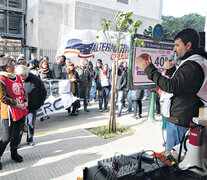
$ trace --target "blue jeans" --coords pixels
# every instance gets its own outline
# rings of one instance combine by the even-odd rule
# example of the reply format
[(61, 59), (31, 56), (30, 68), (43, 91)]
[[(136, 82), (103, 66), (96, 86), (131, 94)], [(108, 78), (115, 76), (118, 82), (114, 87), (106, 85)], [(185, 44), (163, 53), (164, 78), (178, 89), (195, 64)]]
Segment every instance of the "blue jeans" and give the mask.
[(128, 110), (132, 110), (132, 104), (131, 95), (131, 91), (128, 91), (127, 97), (128, 105)]
[(120, 91), (117, 91), (115, 100), (116, 99), (117, 99), (118, 105), (118, 115), (121, 115), (123, 105), (124, 99), (124, 91), (123, 90), (118, 90)]
[[(104, 100), (104, 110), (107, 110), (109, 98), (109, 94), (110, 90), (109, 87), (103, 87), (101, 92), (100, 93), (99, 91), (99, 109), (102, 109), (103, 102)], [(101, 95), (100, 94), (101, 93)]]
[(150, 91), (147, 89), (144, 90), (144, 95), (145, 97), (149, 97), (148, 92)]
[(87, 90), (87, 95), (86, 95), (88, 103), (90, 100), (90, 94), (92, 85), (88, 87)]
[(189, 128), (182, 127), (171, 123), (167, 121), (166, 122), (166, 129), (167, 133), (166, 142), (166, 148), (167, 150), (173, 148), (175, 145), (180, 144), (181, 141), (183, 136), (188, 129)]
[(96, 96), (97, 86), (95, 81), (94, 84), (92, 96), (92, 100), (95, 100), (96, 98)]

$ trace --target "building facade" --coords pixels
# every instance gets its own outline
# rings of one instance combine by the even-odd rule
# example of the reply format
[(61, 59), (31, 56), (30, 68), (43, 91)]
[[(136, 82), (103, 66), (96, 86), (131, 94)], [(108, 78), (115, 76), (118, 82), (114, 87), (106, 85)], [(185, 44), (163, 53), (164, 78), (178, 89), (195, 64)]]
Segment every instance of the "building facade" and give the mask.
[(100, 18), (105, 18), (114, 21), (116, 12), (119, 11), (133, 11), (133, 18), (142, 21), (142, 26), (138, 29), (138, 33), (142, 34), (144, 29), (154, 25), (161, 22), (162, 8), (162, 0), (95, 0), (32, 0), (28, 0), (27, 3), (26, 30), (26, 45), (32, 48), (32, 51), (35, 52), (39, 55), (46, 55), (50, 57), (53, 62), (55, 56), (58, 43), (59, 31), (61, 24), (65, 25), (71, 28), (80, 29), (100, 29)]
[(11, 55), (16, 56), (23, 51), (22, 47), (24, 47), (25, 41), (25, 26), (26, 6), (26, 0), (0, 0), (0, 53), (7, 53)]

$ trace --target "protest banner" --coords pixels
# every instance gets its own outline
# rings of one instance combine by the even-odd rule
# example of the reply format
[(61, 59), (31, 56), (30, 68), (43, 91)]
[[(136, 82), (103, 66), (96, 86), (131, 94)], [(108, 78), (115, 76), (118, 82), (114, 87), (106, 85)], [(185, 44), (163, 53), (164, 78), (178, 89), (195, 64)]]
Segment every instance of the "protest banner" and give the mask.
[(44, 104), (37, 112), (37, 117), (40, 118), (49, 115), (53, 114), (61, 110), (63, 110), (71, 106), (72, 103), (77, 100), (77, 97), (74, 97), (72, 93), (70, 91), (70, 84), (69, 80), (49, 80), (46, 82), (47, 86), (48, 97), (45, 101)]
[[(106, 39), (106, 37), (102, 31), (92, 30), (82, 30), (72, 29), (66, 26), (62, 25), (61, 24), (60, 29), (59, 38), (57, 52), (57, 56), (63, 54), (74, 62), (78, 61), (84, 58), (86, 58), (92, 62), (97, 60), (98, 59), (102, 59), (104, 64), (105, 63), (111, 65), (113, 60), (116, 58), (116, 53), (117, 49), (115, 44), (116, 42), (115, 38)], [(123, 40), (122, 38), (121, 43), (121, 49), (118, 55), (122, 61), (128, 61), (129, 55), (129, 39)], [(109, 37), (117, 35), (116, 34), (116, 32), (111, 31), (109, 32)]]

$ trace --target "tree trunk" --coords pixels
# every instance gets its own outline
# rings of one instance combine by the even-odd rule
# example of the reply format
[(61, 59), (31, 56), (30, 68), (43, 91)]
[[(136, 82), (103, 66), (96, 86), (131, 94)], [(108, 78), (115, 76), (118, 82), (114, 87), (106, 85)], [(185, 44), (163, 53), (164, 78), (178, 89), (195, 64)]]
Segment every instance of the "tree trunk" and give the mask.
[(116, 60), (113, 61), (112, 70), (112, 82), (111, 95), (111, 99), (110, 112), (109, 127), (109, 131), (116, 131), (116, 122), (115, 109), (116, 111), (115, 104), (115, 82), (116, 66)]

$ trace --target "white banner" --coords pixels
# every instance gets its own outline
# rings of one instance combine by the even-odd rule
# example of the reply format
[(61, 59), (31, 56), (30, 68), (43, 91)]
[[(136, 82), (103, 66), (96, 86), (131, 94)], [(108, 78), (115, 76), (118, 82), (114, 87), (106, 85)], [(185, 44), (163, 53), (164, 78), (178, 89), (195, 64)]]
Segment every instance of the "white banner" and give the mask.
[(71, 104), (77, 100), (77, 97), (74, 97), (72, 93), (70, 91), (70, 84), (69, 80), (50, 80), (49, 82), (48, 80), (49, 85), (47, 85), (47, 89), (49, 94), (49, 97), (45, 100), (44, 104), (37, 112), (37, 117), (42, 117), (53, 114), (61, 110), (63, 110), (71, 106)]
[[(59, 55), (63, 54), (74, 62), (81, 60), (82, 58), (86, 58), (92, 61), (99, 59), (99, 58), (102, 59), (103, 63), (108, 63), (110, 66), (112, 63), (112, 59), (113, 61), (116, 57), (116, 52), (117, 50), (115, 45), (116, 41), (116, 38), (109, 38), (112, 36), (116, 37), (116, 32), (110, 31), (111, 32), (106, 32), (108, 39), (106, 37), (102, 31), (92, 30), (82, 30), (72, 29), (66, 26), (62, 25), (60, 27), (59, 39), (57, 51), (57, 55)], [(120, 59), (128, 61), (129, 55), (129, 40), (130, 36), (127, 36), (128, 40), (121, 40), (121, 52), (118, 53), (118, 56), (120, 56)], [(100, 38), (95, 38), (98, 36)]]

